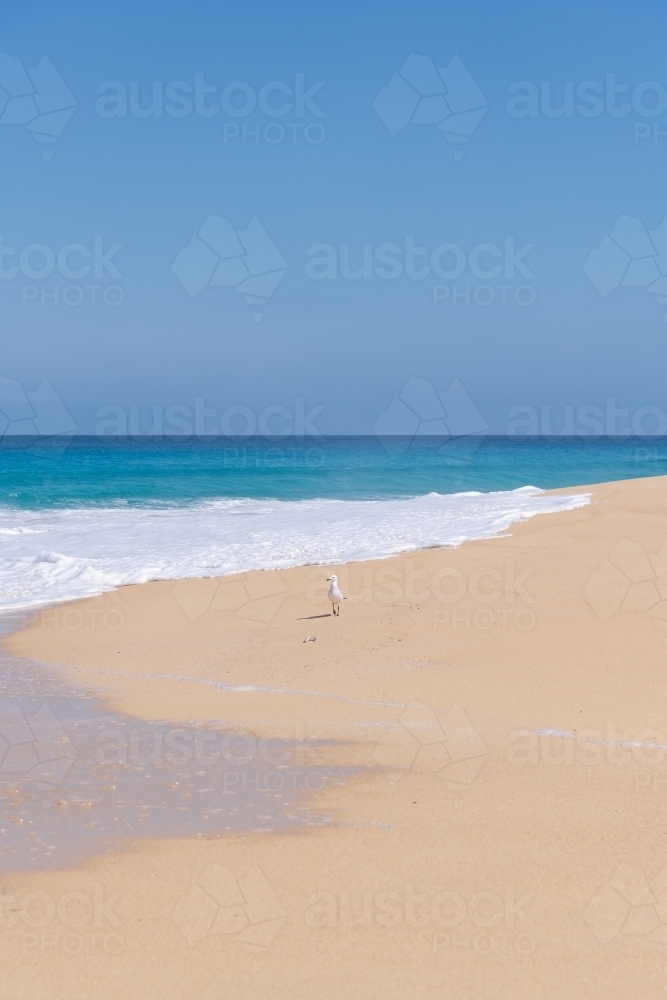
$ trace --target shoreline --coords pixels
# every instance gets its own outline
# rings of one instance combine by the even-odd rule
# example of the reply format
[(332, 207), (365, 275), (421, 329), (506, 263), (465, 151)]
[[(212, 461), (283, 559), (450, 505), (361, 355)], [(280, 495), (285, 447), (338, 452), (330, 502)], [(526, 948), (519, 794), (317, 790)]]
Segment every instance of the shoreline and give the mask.
[[(119, 953), (51, 951), (21, 919), (4, 933), (12, 964), (1, 973), (9, 990), (35, 995), (56, 977), (76, 997), (95, 976), (101, 1000), (157, 992), (169, 1000), (206, 990), (224, 962), (225, 988), (241, 996), (293, 997), (295, 981), (310, 995), (392, 997), (463, 992), (488, 1000), (504, 995), (529, 999), (548, 982), (554, 993), (580, 1000), (622, 1000), (633, 991), (656, 996), (664, 983), (667, 901), (664, 789), (667, 785), (667, 503), (667, 476), (560, 490), (592, 493), (589, 505), (515, 523), (502, 536), (339, 567), (344, 601), (340, 618), (329, 615), (324, 567), (304, 567), (230, 577), (141, 584), (48, 609), (31, 627), (2, 639), (7, 654), (49, 664), (61, 679), (135, 720), (138, 732), (160, 731), (166, 740), (193, 719), (206, 735), (201, 781), (227, 767), (225, 753), (241, 754), (237, 779), (220, 802), (243, 806), (246, 785), (256, 787), (260, 754), (282, 745), (294, 755), (286, 762), (304, 776), (321, 766), (342, 769), (340, 781), (304, 790), (302, 804), (323, 822), (288, 830), (125, 840), (116, 850), (69, 869), (7, 875), (3, 889), (20, 901), (40, 893), (56, 902), (69, 892), (86, 899), (99, 884), (113, 905)], [(245, 916), (232, 908), (232, 898), (244, 899)]]
[[(150, 609), (163, 603), (178, 617), (179, 625), (189, 631), (217, 614), (222, 631), (231, 629), (236, 645), (240, 644), (246, 657), (250, 646), (261, 656), (264, 648), (279, 626), (285, 599), (301, 601), (299, 621), (315, 621), (329, 617), (324, 574), (336, 570), (346, 595), (344, 611), (355, 605), (379, 604), (388, 609), (407, 604), (421, 592), (417, 583), (426, 574), (435, 575), (427, 601), (432, 605), (434, 629), (446, 625), (449, 610), (461, 584), (455, 553), (466, 553), (462, 563), (478, 563), (488, 544), (514, 539), (530, 526), (575, 515), (596, 505), (595, 491), (617, 485), (604, 483), (545, 491), (541, 495), (586, 496), (585, 504), (560, 511), (530, 514), (514, 521), (488, 537), (467, 539), (459, 544), (415, 548), (396, 554), (341, 563), (310, 563), (278, 569), (260, 569), (214, 577), (188, 577), (122, 585), (94, 596), (70, 599), (41, 606), (7, 610), (6, 615), (24, 623), (0, 639), (0, 647), (6, 653), (46, 663), (77, 683), (82, 677), (95, 693), (110, 698), (112, 706), (146, 719), (157, 717), (111, 693), (159, 680), (167, 686), (207, 686), (223, 695), (236, 693), (244, 704), (260, 696), (278, 695), (285, 699), (314, 698), (372, 707), (373, 699), (347, 697), (344, 692), (282, 688), (269, 684), (252, 684), (240, 677), (232, 684), (210, 677), (191, 676), (193, 671), (160, 673), (118, 670), (111, 649), (116, 646), (135, 610), (136, 597)], [(520, 605), (518, 630), (532, 629), (531, 599), (515, 581), (505, 582), (504, 604)], [(489, 619), (487, 594), (482, 593), (484, 583), (473, 598), (474, 625), (483, 632)], [(508, 626), (507, 607), (499, 609), (504, 629)], [(459, 600), (454, 601), (451, 620), (455, 626)], [(316, 653), (316, 641), (307, 646), (307, 653)], [(491, 579), (504, 570), (490, 567)], [(449, 591), (449, 580), (456, 582), (453, 596)], [(202, 709), (202, 698), (194, 697), (197, 708)], [(58, 650), (54, 657), (44, 655), (48, 651)], [(174, 694), (169, 700), (172, 705), (178, 698)], [(440, 562), (446, 562), (443, 577)], [(132, 622), (135, 641), (137, 624)], [(493, 598), (492, 615), (498, 601)], [(95, 657), (104, 648), (106, 655)], [(304, 632), (317, 631), (315, 625)], [(200, 717), (210, 718), (210, 710)]]
[(151, 582), (220, 578), (250, 572), (287, 570), (307, 566), (329, 566), (402, 556), (429, 548), (456, 547), (466, 541), (495, 537), (516, 523), (545, 512), (587, 504), (584, 490), (544, 491), (532, 486), (514, 490), (477, 493), (429, 494), (389, 500), (335, 500), (289, 501), (222, 498), (201, 504), (167, 506), (114, 506), (5, 512), (5, 557), (0, 570), (0, 592), (6, 595), (6, 611), (22, 611), (94, 597), (121, 587)]

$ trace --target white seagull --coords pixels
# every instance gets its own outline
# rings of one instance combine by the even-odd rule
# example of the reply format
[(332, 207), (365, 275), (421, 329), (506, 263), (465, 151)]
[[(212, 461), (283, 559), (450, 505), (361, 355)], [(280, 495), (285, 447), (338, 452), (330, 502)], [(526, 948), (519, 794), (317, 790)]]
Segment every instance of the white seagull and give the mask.
[[(327, 582), (330, 582), (330, 587), (328, 593), (328, 599), (332, 604), (333, 612), (333, 616), (340, 615), (340, 602), (345, 599), (338, 586), (338, 579), (336, 575), (332, 575), (331, 577), (327, 578)], [(336, 607), (338, 607), (338, 611), (336, 611)]]

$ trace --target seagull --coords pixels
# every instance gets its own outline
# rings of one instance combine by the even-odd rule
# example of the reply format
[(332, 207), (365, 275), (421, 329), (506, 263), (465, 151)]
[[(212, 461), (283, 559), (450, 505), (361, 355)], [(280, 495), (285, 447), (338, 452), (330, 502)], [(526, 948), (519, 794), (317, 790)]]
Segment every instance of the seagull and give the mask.
[[(333, 575), (326, 580), (331, 584), (327, 595), (332, 604), (333, 612), (333, 616), (340, 615), (340, 602), (345, 599), (338, 586), (338, 579), (336, 575)], [(338, 611), (336, 611), (336, 607), (338, 607)]]

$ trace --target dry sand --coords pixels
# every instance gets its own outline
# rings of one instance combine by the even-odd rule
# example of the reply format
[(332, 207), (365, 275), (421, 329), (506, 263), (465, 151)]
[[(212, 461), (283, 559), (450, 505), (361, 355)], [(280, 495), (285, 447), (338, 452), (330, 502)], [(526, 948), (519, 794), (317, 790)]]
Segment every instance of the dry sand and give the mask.
[[(222, 720), (259, 738), (280, 735), (298, 742), (301, 768), (323, 758), (360, 769), (342, 785), (309, 792), (304, 801), (333, 822), (279, 835), (252, 833), (205, 839), (136, 840), (75, 870), (10, 875), (3, 878), (0, 947), (0, 996), (11, 998), (86, 1000), (268, 998), (549, 998), (665, 997), (667, 988), (667, 478), (658, 477), (559, 492), (591, 492), (590, 506), (517, 523), (506, 537), (336, 568), (310, 567), (231, 578), (146, 584), (44, 612), (4, 644), (12, 654), (54, 663), (77, 687), (102, 694), (113, 709), (151, 720)], [(329, 615), (326, 578), (333, 569), (347, 598), (338, 619)]]

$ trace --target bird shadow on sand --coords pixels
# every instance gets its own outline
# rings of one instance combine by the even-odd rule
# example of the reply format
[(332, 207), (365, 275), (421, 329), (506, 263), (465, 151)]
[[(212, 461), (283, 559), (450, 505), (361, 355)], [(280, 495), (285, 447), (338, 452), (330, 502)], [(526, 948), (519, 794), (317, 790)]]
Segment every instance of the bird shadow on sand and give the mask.
[(325, 613), (327, 614), (323, 614), (312, 616), (308, 616), (296, 619), (299, 620), (309, 620), (322, 618), (326, 617), (330, 617), (333, 615), (330, 613)]

